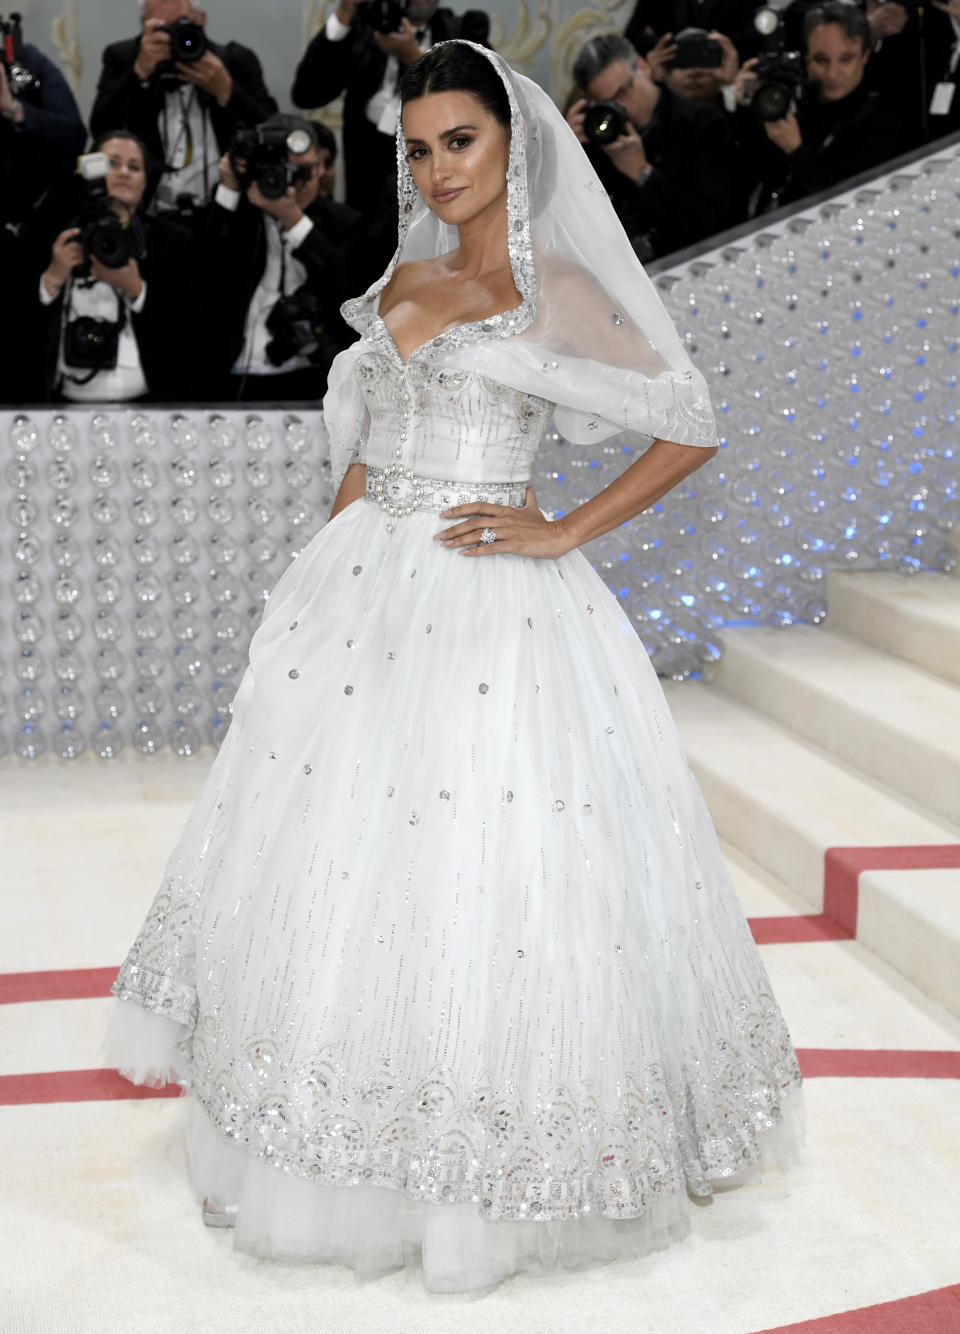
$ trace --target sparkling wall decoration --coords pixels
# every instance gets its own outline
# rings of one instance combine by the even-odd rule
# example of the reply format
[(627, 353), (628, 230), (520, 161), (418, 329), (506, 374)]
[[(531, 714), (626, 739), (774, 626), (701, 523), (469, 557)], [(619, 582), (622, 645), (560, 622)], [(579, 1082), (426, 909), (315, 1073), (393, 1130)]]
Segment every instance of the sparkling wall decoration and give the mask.
[(166, 413), (121, 410), (7, 413), (1, 425), (7, 453), (2, 465), (4, 532), (0, 614), (3, 631), (0, 665), (0, 749), (31, 758), (50, 748), (67, 759), (90, 747), (108, 759), (129, 743), (150, 754), (167, 742), (184, 756), (222, 737), (265, 597), (291, 558), (318, 528), (332, 503), (327, 448), (319, 413)]
[[(956, 423), (960, 328), (960, 154), (934, 158), (660, 276), (657, 283), (713, 393), (724, 440), (719, 455), (645, 515), (584, 548), (634, 622), (660, 673), (683, 678), (720, 656), (725, 624), (819, 622), (827, 615), (824, 578), (830, 568), (950, 569), (949, 527), (960, 520), (960, 445)], [(320, 528), (332, 500), (326, 442), (319, 413), (166, 411), (120, 408), (0, 413), (0, 627), (0, 750), (30, 758), (50, 749), (68, 759), (90, 747), (107, 759), (129, 744), (149, 753), (168, 742), (183, 756), (221, 738), (265, 597), (293, 555)], [(535, 481), (540, 505), (562, 513), (596, 493), (636, 457), (644, 444), (626, 436), (586, 450), (553, 435), (548, 438)]]
[[(948, 529), (960, 521), (960, 446), (957, 421), (960, 326), (960, 146), (767, 230), (660, 275), (656, 281), (695, 361), (708, 378), (722, 436), (721, 453), (648, 513), (585, 549), (635, 623), (659, 673), (683, 678), (719, 656), (724, 624), (821, 622), (827, 614), (824, 576), (829, 569), (947, 570), (954, 560)], [(636, 443), (615, 440), (599, 451), (575, 448), (554, 436), (537, 488), (539, 501), (562, 513), (596, 492), (637, 455)]]

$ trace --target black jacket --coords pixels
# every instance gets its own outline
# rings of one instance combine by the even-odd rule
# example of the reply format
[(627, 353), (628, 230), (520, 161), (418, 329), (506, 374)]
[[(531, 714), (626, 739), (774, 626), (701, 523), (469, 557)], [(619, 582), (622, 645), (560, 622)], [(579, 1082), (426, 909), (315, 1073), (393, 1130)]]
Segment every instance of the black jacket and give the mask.
[[(247, 313), (266, 266), (267, 246), (264, 224), (274, 220), (242, 198), (235, 213), (214, 202), (207, 213), (202, 240), (202, 257), (205, 315), (199, 314), (205, 343), (204, 370), (220, 378), (228, 374), (241, 352)], [(322, 394), (325, 377), (333, 356), (357, 337), (339, 315), (341, 303), (360, 292), (376, 277), (366, 263), (361, 218), (353, 208), (321, 196), (306, 211), (314, 225), (294, 254), (307, 270), (305, 288), (321, 302), (320, 347), (311, 358), (319, 368), (317, 397)]]
[[(112, 129), (124, 128), (133, 132), (144, 142), (157, 166), (163, 165), (163, 150), (159, 122), (165, 100), (165, 92), (157, 71), (143, 87), (134, 70), (141, 40), (136, 38), (111, 44), (103, 52), (101, 72), (91, 118), (91, 131), (95, 137)], [(200, 104), (208, 111), (220, 153), (225, 152), (237, 128), (256, 125), (277, 111), (277, 104), (266, 88), (260, 63), (254, 52), (237, 43), (230, 42), (223, 46), (210, 42), (210, 49), (222, 60), (233, 80), (233, 89), (226, 107), (221, 108), (215, 98), (198, 89)]]
[(86, 131), (69, 87), (56, 64), (29, 43), (23, 49), (23, 61), (40, 85), (21, 94), (25, 119), (20, 126), (0, 117), (0, 267), (6, 316), (0, 336), (0, 403), (40, 401), (44, 395), (42, 367), (36, 351), (39, 336), (36, 291), (37, 274), (47, 265), (51, 245), (72, 205), (75, 160), (86, 142)]
[[(197, 288), (193, 237), (190, 231), (168, 216), (142, 219), (146, 254), (137, 264), (147, 290), (143, 309), (137, 314), (126, 313), (135, 336), (150, 399), (161, 401), (179, 401), (192, 396), (197, 365), (193, 348), (194, 326), (190, 313), (189, 293)], [(43, 330), (44, 368), (47, 400), (58, 395), (57, 370), (61, 330), (65, 314), (65, 290), (50, 306), (40, 306), (39, 320)], [(78, 369), (75, 374), (82, 377), (87, 373)]]
[(641, 134), (647, 158), (654, 172), (639, 186), (616, 168), (604, 150), (592, 147), (587, 150), (629, 237), (637, 244), (639, 238), (648, 238), (649, 250), (641, 242), (636, 246), (642, 258), (662, 256), (685, 247), (741, 221), (735, 145), (726, 116), (709, 103), (681, 98), (663, 87), (651, 122)]
[[(347, 203), (371, 218), (389, 199), (389, 183), (395, 170), (395, 151), (393, 138), (378, 131), (365, 114), (366, 105), (382, 84), (388, 57), (378, 47), (370, 30), (355, 18), (350, 33), (339, 42), (328, 41), (324, 28), (312, 39), (297, 69), (291, 95), (294, 105), (303, 108), (323, 107), (345, 92), (343, 119), (343, 137)], [(485, 45), (489, 34), (489, 18), (485, 12), (473, 10), (457, 17), (448, 9), (438, 9), (431, 20), (430, 29), (433, 44), (458, 36)]]
[(744, 144), (752, 143), (757, 174), (762, 183), (758, 210), (791, 203), (818, 192), (841, 186), (842, 181), (886, 162), (904, 150), (903, 128), (895, 109), (863, 82), (851, 94), (839, 100), (822, 102), (809, 90), (800, 99), (796, 113), (802, 138), (801, 146), (794, 153), (785, 154), (770, 141), (747, 107), (737, 113)]

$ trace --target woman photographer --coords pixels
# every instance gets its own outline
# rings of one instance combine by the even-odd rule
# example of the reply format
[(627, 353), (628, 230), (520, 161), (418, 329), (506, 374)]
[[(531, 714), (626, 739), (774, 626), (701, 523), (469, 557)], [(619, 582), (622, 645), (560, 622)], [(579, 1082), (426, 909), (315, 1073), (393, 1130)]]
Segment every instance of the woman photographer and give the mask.
[[(184, 269), (189, 260), (190, 232), (170, 219), (144, 219), (140, 213), (147, 180), (146, 151), (141, 141), (127, 131), (116, 130), (98, 137), (90, 152), (104, 154), (109, 164), (105, 176), (87, 181), (78, 220), (58, 234), (39, 284), (39, 301), (46, 310), (45, 371), (47, 398), (81, 401), (125, 401), (180, 398), (186, 395), (185, 373), (193, 359), (182, 354), (187, 323), (176, 294), (191, 290)], [(169, 355), (174, 345), (180, 353), (176, 359)]]

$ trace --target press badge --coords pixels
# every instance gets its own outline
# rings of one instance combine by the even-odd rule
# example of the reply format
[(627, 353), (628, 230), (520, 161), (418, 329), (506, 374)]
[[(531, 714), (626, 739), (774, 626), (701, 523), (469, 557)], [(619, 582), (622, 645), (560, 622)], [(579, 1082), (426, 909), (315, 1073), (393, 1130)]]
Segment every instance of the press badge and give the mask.
[(952, 81), (940, 81), (935, 86), (929, 108), (929, 115), (945, 115), (949, 114), (955, 92), (956, 86)]

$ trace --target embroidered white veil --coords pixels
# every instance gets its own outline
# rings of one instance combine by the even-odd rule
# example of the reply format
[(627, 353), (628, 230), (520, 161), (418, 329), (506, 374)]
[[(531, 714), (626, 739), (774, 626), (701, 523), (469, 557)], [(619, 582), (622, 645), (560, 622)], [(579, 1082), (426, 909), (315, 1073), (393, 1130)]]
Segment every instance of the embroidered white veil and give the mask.
[[(555, 427), (570, 441), (585, 444), (627, 429), (682, 444), (709, 447), (718, 443), (706, 382), (692, 364), (655, 289), (645, 273), (583, 148), (546, 92), (486, 48), (466, 43), (493, 63), (506, 87), (511, 111), (511, 143), (508, 168), (508, 238), (511, 269), (522, 303), (513, 310), (444, 331), (414, 352), (410, 360), (472, 372), (555, 403)], [(377, 298), (401, 261), (436, 257), (458, 246), (457, 228), (439, 222), (413, 184), (400, 124), (397, 131), (399, 246), (385, 273), (363, 295), (344, 304), (343, 317), (363, 334), (377, 318)], [(335, 358), (323, 407), (337, 487), (349, 463), (362, 457), (364, 407), (356, 377), (356, 360), (368, 350), (362, 339)]]

